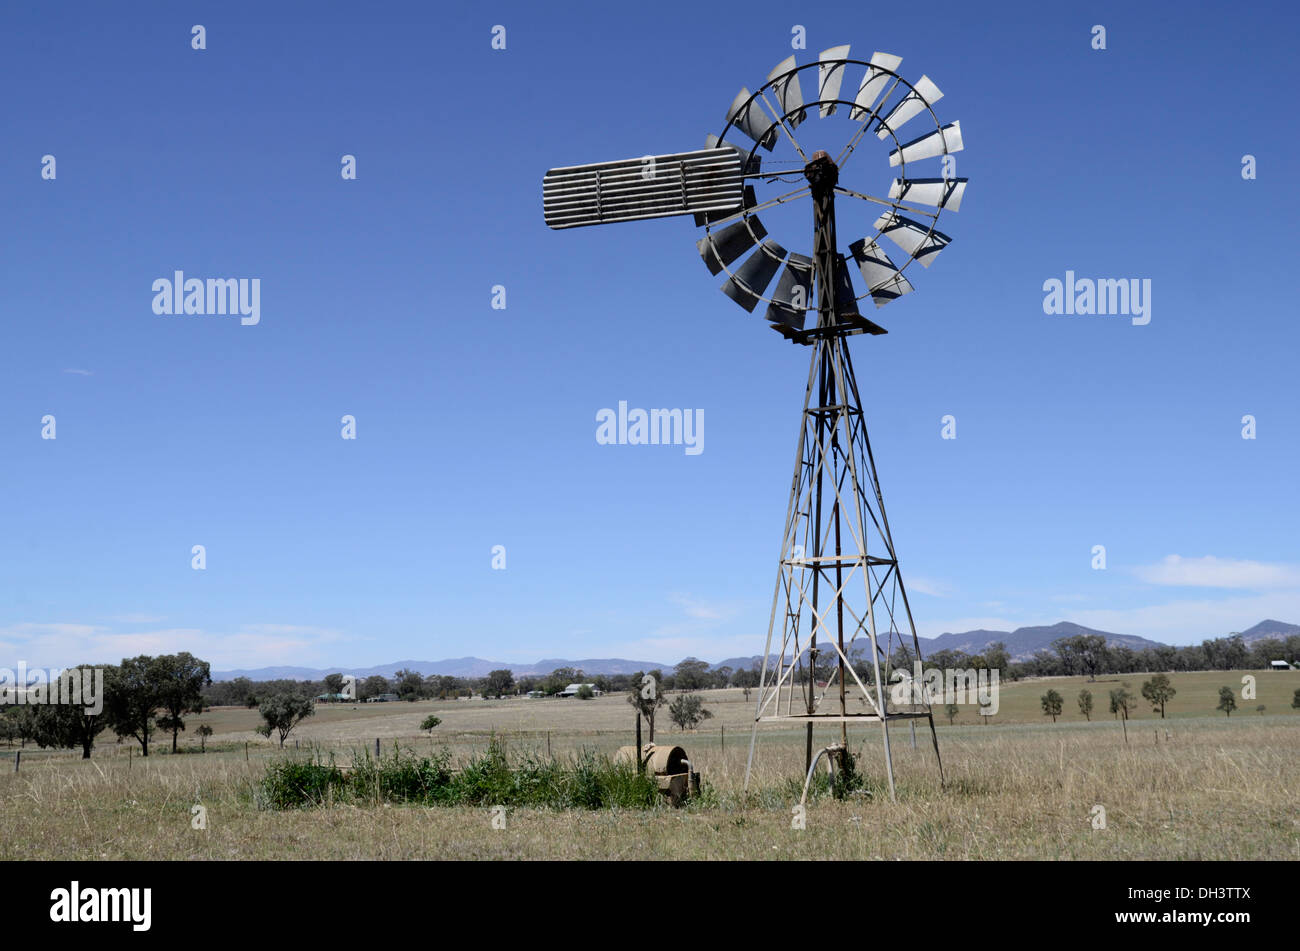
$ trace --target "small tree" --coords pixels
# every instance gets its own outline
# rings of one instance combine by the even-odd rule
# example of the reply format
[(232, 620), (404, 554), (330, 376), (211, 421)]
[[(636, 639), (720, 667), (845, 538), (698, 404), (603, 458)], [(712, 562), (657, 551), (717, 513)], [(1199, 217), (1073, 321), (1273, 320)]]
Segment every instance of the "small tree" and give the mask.
[(498, 698), (514, 689), (515, 683), (512, 671), (508, 669), (498, 669), (488, 673), (483, 691), (485, 695), (491, 695)]
[(1267, 706), (1261, 704), (1256, 707), (1256, 712), (1262, 716), (1265, 711)]
[[(89, 759), (97, 735), (108, 726), (108, 719), (101, 714), (94, 715), (87, 713), (85, 705), (62, 703), (25, 708), (31, 711), (28, 736), (36, 740), (41, 746), (55, 748), (82, 749), (82, 759)], [(59, 677), (65, 686), (74, 678), (83, 678), (82, 670), (95, 670), (91, 666), (66, 669)]]
[(1219, 689), (1219, 701), (1215, 709), (1223, 710), (1229, 718), (1232, 711), (1237, 708), (1235, 696), (1231, 687), (1224, 686)]
[(1041, 697), (1041, 705), (1044, 715), (1050, 715), (1055, 723), (1058, 716), (1062, 713), (1063, 705), (1063, 699), (1060, 693), (1053, 689), (1049, 689), (1048, 692)]
[(172, 752), (176, 753), (178, 733), (185, 729), (183, 717), (186, 713), (201, 711), (203, 700), (201, 690), (212, 683), (209, 663), (201, 660), (185, 651), (174, 655), (164, 655), (154, 659), (153, 665), (159, 688), (159, 705), (166, 714), (157, 720), (159, 730), (172, 733)]
[(117, 667), (107, 667), (105, 671), (105, 700), (104, 715), (108, 723), (120, 737), (134, 737), (141, 744), (143, 756), (149, 756), (149, 741), (158, 728), (155, 716), (163, 701), (166, 673), (153, 657), (141, 655), (134, 658), (124, 659)]
[(1297, 689), (1294, 694), (1293, 699), (1290, 705), (1293, 709), (1300, 709), (1300, 689)]
[(1086, 689), (1082, 689), (1078, 696), (1077, 701), (1080, 712), (1084, 715), (1086, 719), (1090, 722), (1090, 715), (1094, 708), (1094, 702), (1092, 693)]
[(256, 729), (258, 733), (269, 738), (273, 732), (277, 732), (280, 748), (283, 748), (285, 740), (296, 725), (314, 714), (314, 703), (310, 698), (289, 694), (278, 694), (262, 702), (259, 707), (259, 711), (265, 722)]
[(575, 693), (575, 698), (583, 700), (589, 700), (594, 698), (594, 692), (591, 686), (583, 683)]
[(955, 718), (959, 711), (958, 705), (954, 703), (950, 703), (945, 706), (944, 711), (950, 721), (950, 725), (953, 725)]
[(196, 733), (200, 736), (201, 744), (201, 751), (206, 753), (206, 738), (214, 733), (213, 728), (207, 724), (202, 724), (196, 729)]
[(666, 703), (661, 679), (658, 675), (658, 671), (653, 671), (649, 674), (637, 674), (633, 676), (627, 694), (627, 700), (647, 722), (649, 730), (648, 742), (653, 742), (656, 711)]
[(424, 719), (419, 726), (421, 730), (430, 732), (442, 722), (440, 718), (431, 714)]
[(1158, 708), (1162, 719), (1165, 718), (1165, 704), (1176, 695), (1176, 691), (1172, 686), (1167, 675), (1162, 673), (1155, 675), (1143, 684), (1141, 691), (1143, 697), (1152, 704), (1153, 712)]
[(1123, 725), (1125, 740), (1127, 744), (1127, 720), (1129, 716), (1129, 710), (1135, 699), (1128, 689), (1128, 684), (1123, 684), (1120, 688), (1109, 691), (1110, 703), (1110, 711), (1120, 719)]
[(701, 721), (712, 717), (713, 713), (703, 707), (703, 698), (694, 694), (679, 694), (669, 706), (669, 717), (681, 730), (694, 729)]

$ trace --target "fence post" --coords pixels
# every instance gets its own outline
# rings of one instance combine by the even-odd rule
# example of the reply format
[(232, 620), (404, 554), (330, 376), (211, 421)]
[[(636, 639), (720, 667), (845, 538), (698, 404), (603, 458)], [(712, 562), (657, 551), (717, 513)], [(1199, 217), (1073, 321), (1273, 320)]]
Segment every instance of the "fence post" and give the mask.
[(249, 745), (247, 740), (245, 743), (245, 754), (246, 764), (249, 760)]
[(375, 743), (375, 755), (377, 761), (380, 757), (380, 739), (376, 736)]
[(725, 725), (721, 725), (721, 752), (725, 752)]
[(15, 752), (15, 767), (14, 771), (15, 773), (19, 772), (21, 756), (21, 749)]

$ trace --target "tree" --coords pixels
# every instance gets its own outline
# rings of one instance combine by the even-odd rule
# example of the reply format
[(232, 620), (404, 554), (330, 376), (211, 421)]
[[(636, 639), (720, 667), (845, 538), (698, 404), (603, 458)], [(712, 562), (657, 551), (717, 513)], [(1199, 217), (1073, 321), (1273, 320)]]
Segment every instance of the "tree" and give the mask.
[(589, 700), (594, 698), (594, 692), (591, 686), (584, 683), (578, 689), (575, 693), (576, 699)]
[(1062, 713), (1063, 703), (1063, 699), (1060, 693), (1053, 689), (1049, 689), (1041, 698), (1041, 704), (1044, 715), (1050, 715), (1055, 723), (1057, 717)]
[(211, 683), (209, 662), (199, 660), (186, 651), (173, 655), (164, 655), (154, 659), (153, 664), (159, 688), (158, 701), (165, 714), (158, 721), (158, 727), (172, 733), (172, 752), (176, 753), (178, 732), (185, 729), (183, 714), (201, 710), (203, 688)]
[(1231, 687), (1224, 686), (1219, 689), (1219, 701), (1215, 709), (1222, 710), (1230, 718), (1231, 712), (1237, 708), (1235, 696)]
[(359, 685), (357, 698), (363, 700), (390, 692), (389, 680), (381, 675), (373, 675), (365, 678)]
[(679, 691), (688, 691), (702, 689), (708, 686), (710, 682), (710, 665), (706, 662), (689, 656), (677, 665), (674, 672), (674, 686)]
[(712, 717), (713, 713), (703, 707), (703, 698), (695, 694), (679, 694), (669, 706), (669, 717), (681, 730), (694, 729), (701, 721)]
[(1088, 689), (1082, 689), (1078, 696), (1077, 701), (1080, 711), (1090, 723), (1090, 716), (1094, 706), (1093, 695)]
[[(84, 758), (89, 760), (96, 736), (110, 725), (103, 713), (93, 715), (86, 712), (85, 705), (62, 703), (26, 708), (31, 711), (28, 735), (43, 747), (74, 749), (80, 747)], [(82, 678), (81, 670), (95, 670), (90, 665), (65, 669), (60, 678)]]
[(514, 689), (514, 679), (512, 671), (508, 669), (500, 669), (489, 672), (483, 691), (484, 695), (491, 695), (499, 698)]
[(265, 722), (255, 731), (269, 738), (273, 731), (277, 733), (280, 747), (283, 748), (285, 739), (297, 724), (314, 714), (314, 703), (310, 698), (292, 694), (277, 694), (263, 701), (259, 707), (259, 711)]
[(326, 692), (332, 694), (338, 694), (342, 693), (345, 681), (344, 676), (340, 673), (330, 673), (324, 679), (324, 683), (326, 688)]
[(415, 701), (424, 695), (425, 689), (424, 676), (415, 671), (404, 669), (395, 672), (394, 677), (396, 684), (396, 691), (402, 700)]
[(460, 679), (449, 675), (431, 675), (426, 680), (425, 689), (432, 696), (438, 699), (445, 699), (457, 697), (465, 685)]
[(944, 711), (949, 719), (951, 726), (954, 722), (955, 718), (959, 711), (958, 706), (954, 703), (950, 703), (945, 706)]
[(1293, 699), (1290, 706), (1294, 709), (1300, 709), (1300, 689), (1297, 689), (1294, 694)]
[(1165, 704), (1176, 695), (1176, 691), (1172, 686), (1168, 676), (1162, 673), (1155, 675), (1149, 680), (1144, 683), (1141, 689), (1142, 696), (1152, 705), (1153, 711), (1158, 709), (1162, 719), (1165, 718)]
[(431, 731), (435, 728), (442, 722), (440, 718), (432, 714), (424, 718), (420, 725), (420, 729), (423, 731)]
[(196, 733), (200, 736), (201, 742), (201, 751), (206, 753), (206, 738), (214, 733), (213, 728), (207, 724), (202, 724), (196, 729)]
[(105, 701), (104, 714), (108, 723), (119, 736), (132, 737), (140, 743), (143, 757), (149, 756), (149, 741), (158, 727), (154, 716), (161, 706), (165, 687), (163, 671), (152, 656), (140, 655), (134, 658), (124, 659), (119, 666), (105, 668)]
[[(1004, 642), (998, 641), (990, 644), (985, 648), (983, 656), (989, 669), (996, 669), (1004, 673), (1009, 666), (1011, 659)], [(909, 664), (906, 669), (911, 669)]]
[(1110, 711), (1121, 719), (1124, 730), (1125, 739), (1127, 744), (1127, 720), (1129, 716), (1129, 709), (1135, 699), (1128, 689), (1128, 684), (1122, 684), (1120, 688), (1110, 691)]
[(638, 673), (634, 676), (628, 689), (627, 700), (647, 722), (649, 730), (648, 742), (653, 742), (656, 711), (666, 703), (661, 678), (658, 671), (653, 671), (649, 674)]
[(1266, 705), (1261, 704), (1256, 707), (1256, 712), (1262, 716), (1266, 709)]

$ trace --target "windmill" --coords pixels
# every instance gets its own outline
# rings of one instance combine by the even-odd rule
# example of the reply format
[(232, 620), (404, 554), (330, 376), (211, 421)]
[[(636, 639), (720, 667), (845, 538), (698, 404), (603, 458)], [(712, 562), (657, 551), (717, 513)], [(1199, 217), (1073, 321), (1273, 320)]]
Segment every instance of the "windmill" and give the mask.
[[(960, 123), (942, 124), (932, 108), (943, 94), (926, 75), (911, 84), (897, 72), (902, 58), (877, 51), (868, 62), (851, 58), (848, 45), (830, 48), (801, 66), (793, 55), (776, 66), (754, 93), (743, 87), (728, 109), (721, 134), (708, 136), (704, 150), (553, 169), (543, 179), (545, 223), (556, 229), (692, 214), (704, 232), (696, 247), (712, 275), (727, 274), (721, 291), (750, 313), (765, 303), (764, 319), (788, 341), (811, 347), (810, 367), (746, 770), (748, 788), (760, 722), (805, 725), (805, 770), (809, 780), (823, 754), (832, 769), (846, 765), (849, 723), (880, 724), (890, 795), (896, 797), (889, 721), (922, 718), (929, 722), (936, 760), (940, 755), (929, 695), (891, 706), (890, 687), (895, 650), (910, 645), (911, 658), (920, 659), (919, 643), (897, 560), (846, 337), (887, 332), (858, 308), (868, 297), (877, 309), (914, 290), (906, 271), (914, 262), (927, 269), (951, 239), (935, 227), (942, 211), (958, 211), (968, 179), (954, 177), (952, 154), (962, 149)], [(885, 144), (894, 174), (885, 196), (848, 188), (840, 177), (869, 132)], [(806, 200), (812, 209), (812, 254), (792, 253), (770, 236), (758, 213), (787, 215)], [(846, 255), (840, 251), (836, 198), (847, 200), (845, 222), (867, 209), (869, 225), (855, 227)], [(837, 724), (840, 739), (813, 754), (814, 725)], [(800, 137), (822, 142), (828, 132), (842, 146), (835, 152), (804, 149)], [(941, 164), (930, 177), (907, 177), (908, 166), (936, 158)], [(814, 112), (820, 121), (837, 116), (837, 123), (801, 127)], [(884, 238), (901, 254), (899, 267), (880, 242)], [(856, 294), (851, 271), (857, 267), (866, 290)], [(732, 132), (751, 144), (739, 146), (727, 138)], [(804, 84), (817, 91), (815, 99), (804, 99)]]

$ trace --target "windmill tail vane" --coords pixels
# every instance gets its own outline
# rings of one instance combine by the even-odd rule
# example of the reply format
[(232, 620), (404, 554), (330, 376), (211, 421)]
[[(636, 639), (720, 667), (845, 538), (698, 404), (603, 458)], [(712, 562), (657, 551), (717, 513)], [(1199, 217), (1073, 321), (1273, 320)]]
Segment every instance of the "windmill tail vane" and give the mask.
[[(933, 107), (944, 95), (927, 75), (912, 84), (898, 72), (902, 58), (878, 51), (867, 61), (852, 59), (848, 45), (832, 47), (801, 66), (792, 55), (777, 65), (754, 93), (744, 86), (728, 106), (721, 134), (707, 136), (704, 149), (551, 169), (543, 180), (545, 223), (556, 230), (687, 215), (703, 230), (696, 248), (711, 275), (726, 275), (720, 290), (751, 314), (763, 303), (765, 321), (790, 342), (811, 347), (810, 366), (746, 771), (749, 786), (760, 723), (803, 725), (807, 776), (825, 753), (832, 770), (851, 769), (848, 724), (879, 724), (890, 796), (896, 795), (889, 722), (924, 718), (929, 724), (941, 784), (943, 771), (930, 703), (890, 704), (888, 685), (894, 648), (903, 646), (919, 659), (919, 641), (899, 568), (846, 337), (862, 334), (883, 335), (885, 328), (859, 311), (868, 297), (877, 310), (915, 290), (906, 270), (915, 262), (927, 269), (952, 239), (936, 227), (941, 213), (959, 211), (968, 179), (954, 177), (954, 153), (963, 150), (961, 123), (941, 124)], [(807, 253), (794, 252), (768, 233), (758, 213), (808, 201), (814, 237)], [(859, 190), (846, 184), (846, 172), (869, 132), (886, 145), (892, 176), (887, 189)], [(840, 117), (846, 137), (837, 150), (807, 149), (800, 141), (810, 116)], [(814, 752), (814, 726), (838, 726), (839, 742)], [(904, 126), (923, 117), (934, 127), (904, 141)], [(856, 268), (866, 290), (858, 295), (851, 272)], [(931, 174), (908, 178), (909, 162)], [(902, 252), (898, 266), (881, 240)], [(839, 231), (853, 235), (842, 253)], [(805, 100), (804, 83), (817, 97)]]

